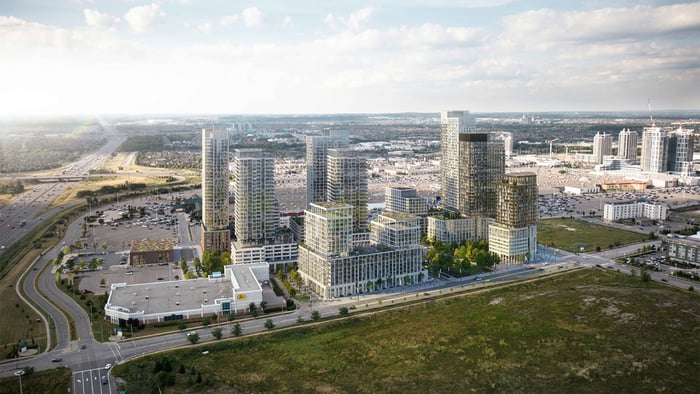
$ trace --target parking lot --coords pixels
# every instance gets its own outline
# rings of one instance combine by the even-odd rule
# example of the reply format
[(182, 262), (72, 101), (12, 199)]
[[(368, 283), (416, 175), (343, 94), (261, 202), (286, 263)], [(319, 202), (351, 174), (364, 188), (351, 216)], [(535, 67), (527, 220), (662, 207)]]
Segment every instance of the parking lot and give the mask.
[[(80, 289), (100, 293), (108, 291), (112, 283), (144, 283), (171, 280), (183, 277), (178, 261), (184, 257), (190, 264), (198, 252), (196, 248), (200, 239), (200, 229), (198, 224), (190, 223), (185, 212), (171, 212), (170, 196), (161, 196), (161, 199), (143, 198), (99, 208), (99, 216), (103, 223), (95, 222), (86, 230), (86, 236), (77, 240), (67, 240), (67, 244), (87, 244), (88, 248), (74, 250), (80, 255), (76, 257), (76, 263), (83, 261), (87, 263), (94, 258), (100, 258), (103, 262), (102, 266), (96, 270), (88, 270), (80, 271)], [(176, 239), (175, 262), (134, 266), (128, 264), (129, 247), (132, 240), (147, 240), (167, 239)], [(123, 213), (128, 211), (132, 207), (133, 218), (129, 219), (121, 219)]]

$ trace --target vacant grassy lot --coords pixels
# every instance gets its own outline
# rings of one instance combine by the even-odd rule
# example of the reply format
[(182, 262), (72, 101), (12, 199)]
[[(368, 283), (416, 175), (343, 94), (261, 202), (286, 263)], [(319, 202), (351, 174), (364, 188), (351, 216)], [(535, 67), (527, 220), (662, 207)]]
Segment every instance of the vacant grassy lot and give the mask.
[(579, 220), (563, 218), (540, 220), (538, 223), (538, 243), (572, 252), (579, 252), (581, 244), (586, 252), (595, 251), (599, 246), (602, 250), (609, 248), (613, 245), (617, 246), (632, 243), (641, 242), (649, 237), (646, 235), (637, 233), (594, 224)]
[(697, 294), (614, 273), (590, 269), (496, 290), (328, 324), (215, 343), (148, 357), (116, 367), (112, 373), (127, 379), (130, 392), (157, 392), (156, 381), (165, 392), (297, 392), (350, 393), (399, 392), (403, 393), (486, 392), (695, 392), (700, 382), (700, 299)]
[[(34, 393), (57, 394), (62, 394), (67, 393), (71, 382), (71, 371), (66, 368), (57, 368), (55, 369), (32, 373), (22, 377), (22, 392), (26, 394)], [(19, 377), (12, 376), (0, 379), (0, 394), (14, 394), (19, 393)]]

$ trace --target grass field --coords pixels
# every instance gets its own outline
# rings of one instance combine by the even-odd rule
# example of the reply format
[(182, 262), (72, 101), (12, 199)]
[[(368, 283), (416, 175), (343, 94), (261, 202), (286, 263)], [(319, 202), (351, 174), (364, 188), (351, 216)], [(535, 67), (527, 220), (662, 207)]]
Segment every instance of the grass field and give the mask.
[(587, 269), (513, 286), (364, 317), (356, 317), (315, 327), (311, 326), (254, 337), (223, 341), (147, 357), (115, 367), (113, 373), (128, 380), (127, 392), (158, 392), (157, 381), (164, 393), (197, 392), (293, 392), (352, 393), (399, 392), (403, 393), (480, 392), (695, 392), (700, 383), (700, 300), (697, 294), (611, 272)]
[[(7, 358), (21, 341), (26, 341), (28, 345), (37, 344), (43, 352), (46, 345), (46, 329), (43, 321), (44, 317), (36, 314), (31, 308), (20, 299), (16, 292), (15, 286), (18, 279), (24, 270), (40, 253), (40, 249), (30, 249), (29, 253), (23, 256), (20, 263), (12, 267), (0, 281), (0, 315), (2, 319), (0, 326), (0, 345), (2, 349), (0, 359)], [(42, 319), (37, 323), (35, 319)]]
[[(49, 394), (63, 394), (68, 393), (71, 381), (71, 371), (66, 368), (57, 368), (55, 369), (32, 373), (22, 377), (22, 392), (26, 394), (36, 393)], [(19, 378), (13, 376), (0, 379), (0, 394), (14, 394), (19, 393)]]
[(632, 243), (642, 242), (643, 240), (648, 239), (647, 235), (634, 232), (621, 230), (610, 227), (594, 224), (580, 220), (565, 218), (558, 218), (554, 219), (547, 219), (538, 221), (538, 234), (537, 232), (538, 243), (571, 252), (579, 252), (582, 244), (585, 252), (595, 251), (599, 247), (602, 249), (608, 249), (613, 245), (617, 246)]

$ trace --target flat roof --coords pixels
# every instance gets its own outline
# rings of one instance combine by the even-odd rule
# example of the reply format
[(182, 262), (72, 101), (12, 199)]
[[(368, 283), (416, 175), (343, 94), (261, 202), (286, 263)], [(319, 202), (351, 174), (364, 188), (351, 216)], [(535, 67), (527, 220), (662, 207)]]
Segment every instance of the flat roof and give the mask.
[(156, 251), (169, 250), (174, 248), (175, 242), (173, 239), (165, 239), (151, 240), (145, 239), (147, 240), (131, 240), (131, 252), (141, 252)]
[(236, 282), (237, 282), (238, 287), (237, 291), (242, 292), (249, 292), (259, 290), (260, 286), (257, 280), (252, 273), (250, 267), (246, 265), (232, 265), (227, 267), (231, 267), (231, 270)]
[(128, 285), (123, 287), (113, 286), (110, 302), (112, 308), (119, 307), (127, 309), (132, 313), (142, 311), (147, 315), (167, 311), (174, 312), (201, 309), (202, 305), (213, 305), (216, 298), (233, 298), (233, 290), (231, 281), (223, 278), (215, 282), (204, 278)]

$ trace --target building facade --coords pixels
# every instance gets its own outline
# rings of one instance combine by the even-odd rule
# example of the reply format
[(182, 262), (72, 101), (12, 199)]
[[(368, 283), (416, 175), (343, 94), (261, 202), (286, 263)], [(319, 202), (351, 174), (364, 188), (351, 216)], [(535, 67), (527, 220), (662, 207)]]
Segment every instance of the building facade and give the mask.
[(659, 127), (645, 127), (643, 132), (642, 141), (642, 148), (640, 161), (641, 171), (646, 172), (657, 173), (666, 171), (668, 152), (668, 141), (666, 132)]
[(242, 245), (260, 245), (273, 243), (276, 231), (279, 227), (279, 205), (275, 193), (274, 166), (274, 159), (267, 157), (261, 149), (235, 149), (233, 159), (233, 170), (234, 220), (235, 240)]
[(604, 204), (603, 217), (604, 221), (611, 222), (626, 219), (646, 218), (652, 220), (664, 221), (668, 215), (668, 208), (665, 204), (656, 203), (644, 200), (639, 201), (617, 202), (612, 202)]
[(367, 207), (368, 197), (367, 174), (367, 163), (365, 158), (357, 155), (356, 151), (345, 148), (339, 149), (329, 149), (327, 155), (327, 190), (326, 197), (328, 202), (332, 202), (345, 204), (349, 204), (353, 206), (353, 232), (358, 233), (368, 232), (368, 212)]
[(527, 172), (506, 174), (498, 184), (497, 196), (498, 200), (498, 209), (495, 222), (489, 226), (489, 251), (499, 256), (504, 263), (517, 263), (536, 258), (537, 249), (538, 192), (536, 174)]
[(229, 208), (229, 171), (228, 167), (229, 155), (229, 144), (228, 133), (224, 130), (202, 129), (202, 136), (202, 227), (201, 247), (203, 251), (209, 251), (230, 252)]
[(331, 148), (340, 148), (347, 147), (349, 143), (348, 135), (346, 131), (331, 130), (320, 136), (306, 136), (306, 167), (307, 197), (306, 195), (307, 208), (311, 203), (326, 201), (327, 183), (326, 185), (327, 173), (327, 150)]
[(603, 157), (612, 155), (612, 136), (608, 134), (604, 133), (596, 133), (593, 140), (593, 148), (594, 164), (603, 164)]
[(668, 136), (668, 148), (667, 171), (681, 173), (688, 175), (693, 169), (693, 161), (694, 137), (693, 130), (679, 128), (667, 134)]
[(403, 187), (387, 187), (385, 190), (385, 211), (392, 212), (406, 213), (416, 215), (426, 215), (428, 212), (428, 204), (427, 199), (418, 196), (415, 188)]
[(495, 139), (488, 133), (463, 133), (458, 136), (459, 144), (458, 179), (459, 183), (457, 209), (460, 214), (469, 216), (474, 215), (478, 216), (495, 217), (496, 207), (496, 189), (498, 182), (505, 173), (505, 152), (503, 146), (503, 141)]
[(624, 129), (619, 133), (618, 142), (618, 159), (625, 159), (631, 161), (637, 161), (637, 155), (638, 136), (636, 131), (632, 131), (628, 129)]
[(459, 134), (475, 132), (475, 117), (470, 115), (469, 111), (442, 111), (440, 120), (441, 132), (441, 160), (440, 164), (441, 174), (441, 194), (442, 206), (448, 209), (459, 211), (459, 167), (460, 163), (459, 144)]
[(690, 237), (682, 238), (667, 238), (667, 255), (668, 259), (696, 266), (696, 267), (700, 266), (700, 240), (695, 235)]
[(312, 204), (305, 214), (306, 243), (299, 246), (298, 272), (305, 284), (325, 300), (396, 286), (401, 286), (421, 281), (428, 276), (422, 267), (423, 248), (415, 241), (420, 239), (420, 228), (418, 218), (412, 215), (400, 214), (381, 215), (376, 224), (373, 221), (370, 246), (354, 247), (352, 240), (353, 205), (328, 202)]

